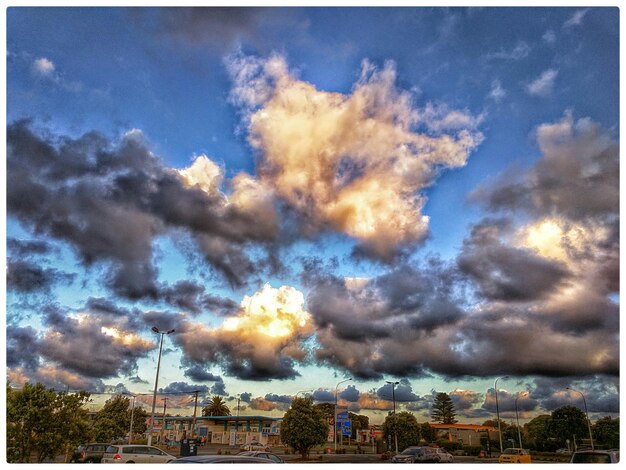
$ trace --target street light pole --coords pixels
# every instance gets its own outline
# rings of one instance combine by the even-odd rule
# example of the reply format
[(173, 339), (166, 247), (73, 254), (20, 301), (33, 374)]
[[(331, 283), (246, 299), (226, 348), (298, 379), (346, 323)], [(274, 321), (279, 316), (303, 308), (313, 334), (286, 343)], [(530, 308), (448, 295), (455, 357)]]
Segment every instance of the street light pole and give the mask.
[(153, 326), (151, 330), (156, 333), (161, 335), (159, 353), (158, 357), (156, 374), (153, 395), (150, 426), (147, 443), (150, 446), (152, 442), (152, 437), (154, 426), (156, 399), (158, 384), (158, 382), (163, 342), (163, 339), (166, 334), (168, 335), (174, 332), (174, 329), (164, 332), (160, 331), (156, 326)]
[[(515, 408), (517, 425), (519, 444), (520, 448), (523, 448), (520, 429), (518, 412), (517, 403), (519, 396), (520, 398), (520, 393), (516, 396), (515, 403)], [(526, 394), (529, 392), (523, 392)]]
[(581, 392), (570, 387), (566, 387), (566, 389), (579, 393), (583, 399), (588, 429), (591, 448), (593, 450), (594, 450), (594, 446), (593, 442), (591, 426), (588, 414), (588, 411), (584, 394)]
[(303, 393), (310, 393), (314, 391), (315, 390), (301, 390), (303, 391), (299, 391), (295, 394), (295, 398), (299, 397), (298, 396), (298, 394)]
[(132, 442), (134, 413), (135, 404), (135, 400), (136, 396), (132, 394), (133, 398), (131, 412), (130, 424), (129, 435), (128, 443), (131, 444)]
[(507, 376), (502, 376), (504, 377), (500, 377), (496, 378), (494, 385), (496, 404), (496, 409), (498, 425), (499, 443), (500, 447), (500, 451), (502, 454), (503, 450), (502, 437), (501, 429), (501, 425), (499, 415), (498, 395), (497, 392), (497, 383), (499, 379), (506, 379), (509, 377)]
[(391, 384), (392, 386), (392, 390), (393, 412), (393, 423), (394, 431), (395, 449), (396, 455), (398, 452), (397, 431), (396, 413), (395, 400), (395, 385), (399, 384), (399, 382), (386, 381), (387, 384)]
[(338, 389), (339, 385), (345, 382), (353, 380), (351, 379), (353, 378), (349, 378), (347, 379), (339, 382), (336, 386), (335, 394), (334, 415), (334, 431), (333, 435), (334, 439), (334, 448), (335, 454), (337, 451), (337, 405)]

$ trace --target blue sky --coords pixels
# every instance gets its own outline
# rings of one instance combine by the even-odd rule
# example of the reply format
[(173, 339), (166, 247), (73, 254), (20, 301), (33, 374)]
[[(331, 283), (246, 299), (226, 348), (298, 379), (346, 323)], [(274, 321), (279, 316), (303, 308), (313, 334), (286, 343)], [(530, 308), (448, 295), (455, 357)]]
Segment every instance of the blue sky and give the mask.
[(339, 381), (342, 405), (380, 421), (392, 405), (386, 380), (400, 380), (396, 395), (401, 407), (427, 421), (433, 392), (451, 393), (462, 421), (481, 422), (494, 416), (493, 383), (498, 376), (505, 419), (518, 392), (525, 419), (579, 399), (567, 386), (584, 391), (594, 417), (618, 413), (619, 352), (619, 12), (617, 8), (160, 8), (9, 8), (7, 12), (7, 374), (11, 382), (39, 381), (58, 389), (86, 389), (102, 395), (119, 391), (151, 393), (159, 344), (150, 326), (177, 330), (167, 338), (159, 387), (165, 393), (200, 389), (232, 400), (242, 396), (246, 413), (281, 415), (296, 392), (311, 389), (318, 400), (332, 398)]

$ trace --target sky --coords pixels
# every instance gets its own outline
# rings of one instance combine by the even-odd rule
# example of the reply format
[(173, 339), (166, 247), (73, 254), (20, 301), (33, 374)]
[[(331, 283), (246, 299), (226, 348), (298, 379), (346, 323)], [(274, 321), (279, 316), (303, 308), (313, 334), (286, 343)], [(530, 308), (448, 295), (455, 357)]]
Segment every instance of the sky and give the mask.
[(619, 414), (619, 11), (616, 7), (516, 8), (337, 7), (301, 8), (41, 8), (13, 6), (6, 11), (6, 313), (6, 373), (11, 385), (40, 382), (57, 390), (88, 390), (97, 405), (115, 393), (134, 393), (148, 409), (152, 402), (160, 336), (150, 328), (166, 331), (157, 390), (173, 413), (190, 413), (190, 391), (199, 390), (202, 402), (217, 394), (241, 414), (282, 416), (296, 394), (338, 404), (379, 424), (394, 405), (426, 422), (437, 391), (451, 395), (460, 422), (479, 423), (495, 418), (495, 379), (502, 418), (526, 420), (564, 405), (582, 406), (582, 392), (592, 419)]

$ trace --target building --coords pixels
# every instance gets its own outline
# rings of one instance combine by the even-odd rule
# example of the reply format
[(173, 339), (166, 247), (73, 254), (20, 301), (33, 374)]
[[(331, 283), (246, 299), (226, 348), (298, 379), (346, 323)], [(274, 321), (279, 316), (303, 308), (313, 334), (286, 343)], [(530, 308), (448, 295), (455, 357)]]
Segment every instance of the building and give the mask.
[[(280, 424), (283, 419), (263, 416), (203, 416), (195, 418), (195, 427), (193, 435), (207, 443), (237, 446), (253, 441), (268, 445), (280, 445)], [(184, 437), (191, 437), (191, 431), (194, 421), (194, 417), (166, 416), (164, 421), (163, 416), (154, 416), (153, 441), (161, 442), (165, 440), (178, 442)], [(150, 419), (148, 419), (148, 431), (150, 428)]]
[(484, 436), (488, 436), (490, 440), (498, 440), (498, 433), (497, 428), (490, 426), (471, 424), (449, 424), (433, 423), (429, 425), (438, 433), (440, 439), (446, 439), (452, 442), (457, 442), (466, 445), (481, 445), (480, 438)]

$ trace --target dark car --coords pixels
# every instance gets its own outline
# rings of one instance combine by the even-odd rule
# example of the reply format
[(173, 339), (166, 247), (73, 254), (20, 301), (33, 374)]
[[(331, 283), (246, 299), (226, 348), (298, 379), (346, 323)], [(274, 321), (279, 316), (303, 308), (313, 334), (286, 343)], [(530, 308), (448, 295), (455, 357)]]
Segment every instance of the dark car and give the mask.
[(100, 463), (101, 460), (106, 449), (110, 444), (106, 443), (92, 443), (79, 446), (74, 452), (71, 459), (71, 462), (82, 463)]
[(413, 446), (405, 449), (400, 453), (392, 457), (391, 462), (394, 463), (436, 463), (440, 461), (440, 457), (435, 448), (420, 446)]
[(255, 457), (244, 455), (201, 455), (199, 456), (194, 456), (179, 458), (167, 463), (185, 463), (216, 464), (252, 464), (259, 463), (263, 464), (268, 463), (278, 463), (268, 458)]
[(574, 452), (571, 458), (570, 463), (619, 463), (619, 450), (584, 450), (580, 451)]
[(265, 458), (271, 460), (272, 460), (277, 463), (284, 463), (283, 459), (273, 453), (261, 451), (248, 451), (244, 452), (241, 452), (236, 455), (247, 456)]

